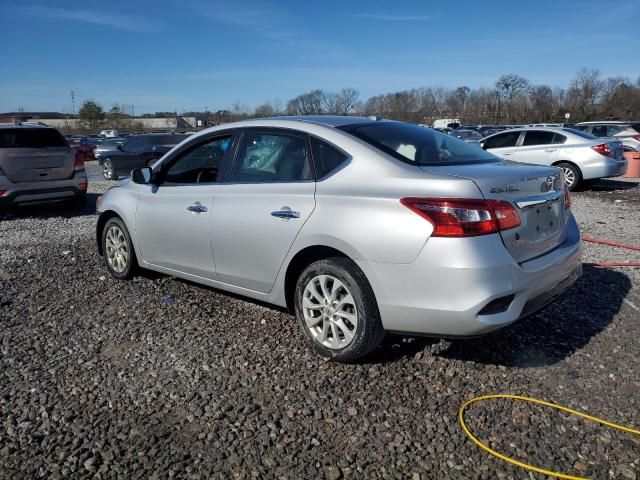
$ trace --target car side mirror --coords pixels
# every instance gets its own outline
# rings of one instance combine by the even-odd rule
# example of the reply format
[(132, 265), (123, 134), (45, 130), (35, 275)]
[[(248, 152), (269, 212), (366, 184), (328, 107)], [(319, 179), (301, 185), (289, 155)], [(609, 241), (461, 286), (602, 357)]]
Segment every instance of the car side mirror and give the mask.
[(132, 170), (131, 175), (132, 181), (137, 184), (146, 185), (151, 183), (152, 175), (152, 169), (149, 167), (143, 167)]

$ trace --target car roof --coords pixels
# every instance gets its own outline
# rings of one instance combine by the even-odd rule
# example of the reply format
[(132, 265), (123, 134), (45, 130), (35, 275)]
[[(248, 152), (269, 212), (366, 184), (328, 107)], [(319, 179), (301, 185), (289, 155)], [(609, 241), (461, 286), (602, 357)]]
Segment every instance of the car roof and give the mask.
[(617, 121), (589, 121), (577, 123), (576, 125), (585, 125), (604, 124), (611, 124), (618, 125), (635, 124), (640, 123), (640, 121), (619, 121), (615, 120)]
[(333, 127), (339, 127), (356, 124), (370, 123), (380, 120), (376, 117), (350, 116), (328, 115), (299, 115), (295, 116), (287, 116), (269, 117), (255, 120), (276, 120), (280, 121), (284, 120), (291, 121), (297, 121), (320, 124)]
[(562, 134), (563, 135), (571, 134), (576, 135), (574, 132), (571, 132), (569, 127), (524, 127), (522, 128), (515, 128), (503, 130), (487, 136), (486, 138), (491, 136), (509, 133), (515, 132), (532, 131), (545, 131)]
[(20, 124), (4, 123), (0, 123), (0, 128), (14, 128), (25, 129), (42, 128), (46, 129), (47, 128), (51, 129), (52, 127), (44, 125), (32, 124)]

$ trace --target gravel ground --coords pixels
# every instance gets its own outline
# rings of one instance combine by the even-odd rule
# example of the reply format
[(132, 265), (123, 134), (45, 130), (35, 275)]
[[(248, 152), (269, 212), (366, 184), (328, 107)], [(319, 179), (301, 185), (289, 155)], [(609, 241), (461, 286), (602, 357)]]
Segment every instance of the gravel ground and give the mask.
[[(487, 456), (466, 438), (457, 424), (457, 411), (464, 401), (481, 394), (510, 393), (534, 396), (637, 427), (640, 422), (640, 337), (640, 269), (608, 269), (586, 266), (584, 276), (563, 300), (506, 330), (475, 340), (455, 341), (389, 336), (380, 348), (358, 365), (341, 365), (322, 360), (305, 346), (292, 316), (186, 282), (149, 273), (130, 282), (113, 281), (96, 252), (94, 236), (95, 208), (70, 213), (63, 208), (28, 208), (0, 218), (0, 478), (350, 478), (542, 478)], [(480, 437), (502, 451), (530, 463), (593, 478), (640, 478), (640, 439), (536, 406), (498, 400), (471, 406), (467, 422)], [(638, 245), (640, 241), (640, 188), (636, 182), (607, 180), (573, 196), (573, 209), (585, 234)], [(585, 244), (585, 262), (640, 259), (640, 254)], [(91, 163), (90, 203), (108, 184), (99, 180), (96, 164)]]

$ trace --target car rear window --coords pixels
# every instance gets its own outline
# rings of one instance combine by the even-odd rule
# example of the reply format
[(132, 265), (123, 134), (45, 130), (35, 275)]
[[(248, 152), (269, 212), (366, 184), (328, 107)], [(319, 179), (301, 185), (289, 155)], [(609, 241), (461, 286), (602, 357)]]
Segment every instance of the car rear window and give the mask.
[(499, 161), (496, 157), (484, 151), (477, 146), (466, 143), (452, 136), (446, 135), (431, 129), (404, 123), (387, 122), (371, 124), (343, 126), (341, 129), (363, 140), (378, 149), (404, 162), (421, 166), (430, 165), (452, 165), (476, 163), (491, 163)]
[(0, 148), (33, 148), (60, 147), (68, 145), (66, 140), (57, 130), (50, 128), (9, 128), (7, 129), (0, 129)]
[(638, 133), (640, 133), (640, 123), (634, 123), (629, 126)]

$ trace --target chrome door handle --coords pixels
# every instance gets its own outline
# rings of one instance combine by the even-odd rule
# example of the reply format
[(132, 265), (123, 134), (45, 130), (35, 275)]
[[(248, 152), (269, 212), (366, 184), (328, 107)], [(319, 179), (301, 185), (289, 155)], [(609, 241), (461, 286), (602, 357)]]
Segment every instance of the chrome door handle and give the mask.
[(554, 152), (558, 150), (555, 148), (548, 148), (544, 150), (546, 151), (544, 152)]
[(195, 202), (195, 203), (187, 207), (187, 210), (196, 213), (203, 213), (208, 211), (207, 207), (199, 203), (200, 202)]
[(296, 218), (300, 218), (300, 212), (294, 211), (293, 211), (288, 207), (283, 207), (279, 210), (271, 212), (271, 215), (275, 217), (285, 219)]

